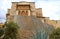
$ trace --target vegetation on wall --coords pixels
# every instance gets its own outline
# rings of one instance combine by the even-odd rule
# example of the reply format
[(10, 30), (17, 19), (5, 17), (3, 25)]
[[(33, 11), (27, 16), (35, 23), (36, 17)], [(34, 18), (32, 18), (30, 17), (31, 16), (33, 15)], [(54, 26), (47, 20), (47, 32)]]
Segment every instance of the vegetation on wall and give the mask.
[(3, 36), (4, 32), (4, 30), (2, 29), (0, 29), (0, 38)]
[(12, 22), (8, 22), (7, 24), (7, 21), (4, 25), (4, 27), (5, 25), (4, 30), (0, 30), (0, 36), (4, 35), (3, 36), (2, 39), (18, 39), (18, 25), (16, 23)]
[(55, 29), (51, 34), (50, 33), (49, 39), (60, 39), (60, 28)]

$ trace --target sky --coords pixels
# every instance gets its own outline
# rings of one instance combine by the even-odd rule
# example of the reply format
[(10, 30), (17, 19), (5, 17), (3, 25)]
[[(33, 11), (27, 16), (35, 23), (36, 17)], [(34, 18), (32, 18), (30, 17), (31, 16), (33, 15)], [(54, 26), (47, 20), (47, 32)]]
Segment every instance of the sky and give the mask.
[(43, 16), (48, 17), (50, 17), (51, 20), (60, 20), (60, 0), (0, 0), (0, 23), (3, 22), (5, 22), (6, 18), (7, 9), (10, 9), (12, 4), (12, 2), (17, 2), (24, 1), (31, 2), (35, 2), (35, 7), (38, 8), (42, 8), (42, 10)]

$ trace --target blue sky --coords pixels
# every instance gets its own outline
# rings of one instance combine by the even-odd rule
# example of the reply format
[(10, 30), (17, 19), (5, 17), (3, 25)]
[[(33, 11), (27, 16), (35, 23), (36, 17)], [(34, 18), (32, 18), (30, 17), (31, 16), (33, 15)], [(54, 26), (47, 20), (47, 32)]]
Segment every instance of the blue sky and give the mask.
[(36, 9), (37, 8), (42, 8), (43, 16), (48, 17), (50, 17), (50, 19), (57, 20), (59, 20), (60, 18), (60, 0), (0, 0), (0, 22), (4, 22), (6, 18), (5, 15), (7, 13), (7, 9), (10, 8), (11, 8), (11, 2), (17, 2), (22, 1), (35, 2)]

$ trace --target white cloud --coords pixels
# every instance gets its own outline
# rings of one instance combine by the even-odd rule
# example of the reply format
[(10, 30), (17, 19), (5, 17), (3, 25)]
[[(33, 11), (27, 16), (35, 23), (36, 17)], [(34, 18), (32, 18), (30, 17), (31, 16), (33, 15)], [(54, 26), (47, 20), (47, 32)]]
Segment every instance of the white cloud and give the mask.
[[(43, 15), (47, 17), (50, 17), (52, 19), (56, 19), (54, 20), (59, 19), (60, 19), (60, 17), (58, 17), (60, 14), (59, 15), (60, 11), (60, 1), (37, 1), (36, 5), (38, 5), (35, 7), (39, 8), (38, 7), (42, 7), (43, 11)], [(39, 5), (40, 5), (41, 6), (39, 6)]]

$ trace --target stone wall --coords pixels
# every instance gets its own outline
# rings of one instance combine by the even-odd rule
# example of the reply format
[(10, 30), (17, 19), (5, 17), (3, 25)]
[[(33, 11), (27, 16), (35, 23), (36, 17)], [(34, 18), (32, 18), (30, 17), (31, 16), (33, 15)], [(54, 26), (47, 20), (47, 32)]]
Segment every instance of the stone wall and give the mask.
[[(41, 30), (42, 28), (45, 33), (46, 31), (45, 35), (44, 33), (41, 34), (44, 34), (44, 37), (47, 32), (48, 33), (54, 29), (53, 27), (45, 23), (41, 23), (43, 22), (38, 18), (31, 16), (15, 16), (14, 18), (14, 22), (18, 24), (20, 28), (19, 31), (20, 35), (20, 39), (24, 39), (28, 38), (29, 39), (36, 39), (39, 34), (41, 36), (39, 33), (43, 31)], [(45, 39), (43, 36), (41, 37)], [(38, 38), (40, 38), (39, 36)]]
[(56, 23), (56, 27), (59, 28), (60, 28), (60, 20), (57, 20)]
[[(48, 17), (44, 17), (42, 16), (42, 8), (38, 8), (38, 9), (35, 8), (35, 3), (34, 2), (12, 2), (12, 6), (11, 9), (8, 10), (8, 12), (6, 16), (7, 17), (7, 21), (9, 20), (9, 21), (14, 21), (15, 23), (17, 23), (20, 28), (19, 28), (19, 36), (20, 36), (20, 39), (38, 39), (39, 38), (39, 39), (42, 38), (42, 39), (47, 39), (47, 38), (49, 34), (53, 29), (56, 28), (56, 25), (60, 26), (59, 24), (60, 22), (59, 21), (52, 21), (52, 20), (49, 20), (49, 18)], [(26, 13), (26, 10), (29, 11), (28, 14), (25, 14)], [(24, 13), (21, 13), (22, 11), (24, 11)], [(28, 5), (26, 6), (26, 5)], [(27, 9), (25, 10), (25, 9)], [(25, 16), (25, 15), (27, 15)], [(22, 6), (23, 5), (23, 6)], [(29, 7), (28, 6), (29, 6)], [(22, 8), (21, 7), (22, 7)], [(27, 8), (28, 7), (28, 8)], [(57, 24), (56, 24), (57, 23)]]
[(36, 16), (39, 17), (43, 17), (42, 14), (42, 8), (40, 8), (36, 9), (35, 13), (36, 11)]

